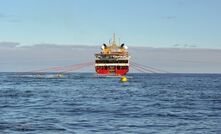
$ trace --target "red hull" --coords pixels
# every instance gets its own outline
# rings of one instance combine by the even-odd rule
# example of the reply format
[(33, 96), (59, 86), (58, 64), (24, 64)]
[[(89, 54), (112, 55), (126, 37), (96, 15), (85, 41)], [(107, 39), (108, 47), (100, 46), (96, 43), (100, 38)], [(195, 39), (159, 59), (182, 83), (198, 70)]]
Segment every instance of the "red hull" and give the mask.
[(104, 74), (108, 75), (110, 74), (119, 75), (125, 75), (129, 70), (128, 69), (120, 70), (111, 71), (109, 70), (98, 70), (97, 68), (96, 72), (99, 74), (101, 74), (106, 75)]

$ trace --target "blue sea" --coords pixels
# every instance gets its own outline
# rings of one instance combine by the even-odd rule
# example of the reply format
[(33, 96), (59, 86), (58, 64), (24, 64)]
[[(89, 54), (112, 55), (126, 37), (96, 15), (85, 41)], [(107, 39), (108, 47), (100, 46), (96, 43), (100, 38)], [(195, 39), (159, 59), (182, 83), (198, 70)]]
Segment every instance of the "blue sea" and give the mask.
[(190, 134), (221, 134), (221, 75), (217, 74), (132, 74), (127, 74), (128, 82), (124, 83), (119, 82), (120, 77), (111, 77), (97, 76), (93, 73), (74, 73), (66, 74), (61, 78), (55, 77), (55, 74), (48, 74), (38, 75), (26, 73), (0, 73), (0, 134), (92, 134), (96, 133), (101, 134)]

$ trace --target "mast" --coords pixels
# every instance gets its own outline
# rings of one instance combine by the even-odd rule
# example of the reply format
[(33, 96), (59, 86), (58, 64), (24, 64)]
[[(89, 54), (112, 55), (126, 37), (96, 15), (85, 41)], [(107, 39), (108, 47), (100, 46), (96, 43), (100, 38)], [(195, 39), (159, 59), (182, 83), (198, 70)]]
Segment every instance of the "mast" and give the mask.
[(115, 48), (116, 44), (115, 33), (113, 33), (113, 37), (112, 46), (114, 46)]

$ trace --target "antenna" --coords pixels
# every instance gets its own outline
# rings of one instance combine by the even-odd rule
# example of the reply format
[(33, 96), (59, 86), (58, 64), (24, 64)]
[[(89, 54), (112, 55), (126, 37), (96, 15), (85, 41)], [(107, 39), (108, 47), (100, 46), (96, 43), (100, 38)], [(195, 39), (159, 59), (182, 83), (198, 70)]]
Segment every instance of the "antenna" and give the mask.
[(116, 45), (115, 34), (114, 32), (113, 35), (113, 40), (112, 44), (115, 45)]
[(120, 37), (119, 39), (119, 46), (120, 44)]

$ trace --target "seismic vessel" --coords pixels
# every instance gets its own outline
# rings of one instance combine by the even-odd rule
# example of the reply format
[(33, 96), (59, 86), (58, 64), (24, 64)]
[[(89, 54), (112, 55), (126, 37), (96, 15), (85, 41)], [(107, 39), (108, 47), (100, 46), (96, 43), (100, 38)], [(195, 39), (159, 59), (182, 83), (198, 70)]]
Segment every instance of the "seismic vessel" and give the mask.
[(95, 69), (97, 74), (102, 75), (125, 75), (129, 70), (129, 59), (130, 57), (127, 50), (129, 48), (123, 44), (117, 44), (115, 38), (115, 34), (113, 34), (113, 38), (111, 43), (108, 44), (110, 45), (103, 44), (101, 48), (101, 52), (95, 54)]

